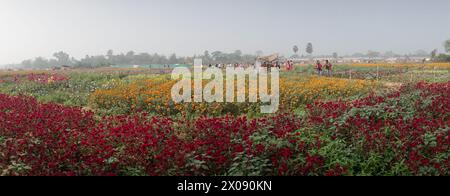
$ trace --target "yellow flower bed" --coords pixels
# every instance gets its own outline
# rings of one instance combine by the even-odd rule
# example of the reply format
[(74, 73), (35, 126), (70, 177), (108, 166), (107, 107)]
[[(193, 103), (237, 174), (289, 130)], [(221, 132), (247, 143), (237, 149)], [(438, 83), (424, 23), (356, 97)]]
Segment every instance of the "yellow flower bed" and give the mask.
[(418, 63), (403, 63), (405, 64), (397, 63), (353, 63), (355, 64), (350, 64), (350, 66), (357, 67), (382, 67), (386, 68), (393, 67), (409, 67), (413, 68), (424, 67), (430, 69), (436, 68), (439, 69), (446, 69), (450, 68), (450, 63), (424, 63), (426, 64)]
[[(171, 98), (171, 90), (173, 86), (177, 81), (169, 80), (164, 78), (138, 80), (129, 84), (121, 84), (114, 88), (110, 89), (97, 90), (90, 96), (90, 105), (94, 108), (104, 109), (121, 108), (123, 112), (128, 112), (134, 109), (140, 109), (162, 115), (168, 115), (180, 113), (190, 114), (194, 113), (199, 114), (220, 115), (228, 113), (237, 114), (244, 114), (250, 112), (259, 113), (261, 104), (257, 103), (208, 103), (204, 102), (200, 103), (174, 103)], [(360, 80), (354, 80), (308, 76), (306, 77), (292, 76), (280, 78), (280, 109), (289, 110), (293, 110), (316, 100), (331, 99), (343, 99), (357, 95), (363, 95), (373, 90), (377, 86), (375, 82)], [(223, 96), (227, 95), (224, 89)], [(248, 90), (246, 93), (248, 100)], [(203, 84), (207, 84), (206, 80)]]
[(317, 100), (331, 99), (329, 100), (338, 99), (345, 99), (352, 96), (359, 95), (363, 95), (374, 90), (378, 86), (376, 82), (363, 80), (354, 80), (322, 77), (312, 76), (313, 77), (299, 78), (295, 78), (297, 77), (283, 79), (280, 84), (281, 90), (281, 105), (290, 108), (297, 108), (305, 104), (311, 103)]
[(161, 100), (170, 98), (170, 93), (171, 85), (175, 84), (175, 81), (169, 81), (162, 78), (154, 78), (150, 79), (145, 79), (137, 80), (129, 84), (118, 82), (113, 83), (117, 85), (115, 87), (111, 88), (100, 89), (91, 94), (90, 99), (90, 105), (97, 108), (104, 108), (108, 109), (113, 108), (126, 108), (133, 109), (144, 104), (149, 103), (157, 99)]

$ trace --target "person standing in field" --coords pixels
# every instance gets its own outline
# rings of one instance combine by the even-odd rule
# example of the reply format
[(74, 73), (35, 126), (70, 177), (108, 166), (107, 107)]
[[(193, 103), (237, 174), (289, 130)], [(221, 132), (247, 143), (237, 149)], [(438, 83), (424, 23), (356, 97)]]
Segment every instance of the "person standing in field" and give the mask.
[(289, 60), (284, 63), (284, 64), (286, 68), (287, 71), (291, 71), (291, 65)]
[(323, 67), (320, 61), (318, 60), (317, 59), (316, 67), (317, 73), (318, 71), (318, 76), (322, 76), (323, 68)]
[(327, 75), (328, 77), (332, 77), (333, 75), (332, 71), (333, 67), (333, 65), (328, 61), (330, 60), (326, 60), (326, 62), (325, 67), (327, 71)]
[(281, 69), (281, 63), (278, 61), (276, 61), (275, 65), (277, 69), (281, 70), (279, 69)]

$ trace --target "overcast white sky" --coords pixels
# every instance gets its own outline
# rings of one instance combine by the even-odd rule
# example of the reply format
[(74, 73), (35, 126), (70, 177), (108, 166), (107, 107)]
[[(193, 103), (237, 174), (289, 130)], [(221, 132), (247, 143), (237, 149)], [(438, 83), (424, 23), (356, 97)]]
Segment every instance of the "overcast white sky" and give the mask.
[(317, 54), (330, 54), (334, 52), (341, 54), (349, 54), (370, 50), (385, 51), (392, 50), (398, 53), (407, 53), (422, 49), (429, 51), (435, 48), (442, 50), (443, 41), (450, 38), (450, 0), (343, 0), (339, 1), (331, 0), (304, 1), (300, 0), (0, 0), (0, 64), (13, 63), (37, 56), (50, 57), (53, 52), (62, 50), (78, 58), (86, 55), (105, 54), (108, 49), (113, 49), (116, 53), (130, 51), (169, 54), (174, 52), (181, 56), (199, 54), (206, 50), (218, 50), (230, 52), (240, 48), (245, 53), (255, 53), (258, 49), (268, 53), (275, 52), (290, 55), (293, 45), (298, 45), (303, 53), (307, 42), (313, 42)]

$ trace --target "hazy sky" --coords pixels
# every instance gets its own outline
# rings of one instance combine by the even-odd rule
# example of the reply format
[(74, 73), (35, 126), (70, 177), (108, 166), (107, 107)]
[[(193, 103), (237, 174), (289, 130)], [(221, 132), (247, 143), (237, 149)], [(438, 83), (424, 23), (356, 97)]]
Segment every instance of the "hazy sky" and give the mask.
[(315, 54), (330, 54), (334, 52), (341, 54), (351, 54), (355, 52), (365, 52), (370, 49), (380, 51), (392, 50), (399, 53), (407, 53), (422, 49), (429, 51), (435, 48), (442, 50), (443, 41), (450, 38), (450, 0), (444, 0), (328, 0), (305, 1), (299, 0), (0, 0), (0, 64), (19, 62), (25, 59), (38, 56), (50, 57), (53, 52), (62, 50), (78, 58), (86, 55), (105, 54), (108, 49), (113, 49), (116, 53), (129, 51), (169, 54), (174, 52), (183, 56), (203, 53), (207, 48), (210, 52), (217, 50), (230, 52), (240, 48), (245, 53), (253, 54), (259, 49), (265, 53), (278, 52), (288, 55), (292, 54), (292, 46), (298, 44), (303, 54), (308, 41), (315, 45)]

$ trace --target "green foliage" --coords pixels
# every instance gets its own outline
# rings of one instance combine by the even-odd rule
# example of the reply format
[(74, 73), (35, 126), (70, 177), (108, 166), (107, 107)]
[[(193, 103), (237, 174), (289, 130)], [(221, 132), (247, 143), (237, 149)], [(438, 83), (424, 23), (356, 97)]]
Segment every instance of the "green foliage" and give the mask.
[(147, 175), (144, 168), (140, 167), (138, 168), (127, 167), (129, 168), (125, 168), (120, 172), (122, 172), (124, 176), (147, 176)]
[(230, 168), (227, 175), (230, 176), (261, 176), (267, 173), (272, 171), (272, 170), (269, 158), (259, 157), (255, 157), (247, 155), (245, 153), (241, 153), (237, 155), (233, 161), (233, 163)]
[[(304, 127), (285, 136), (279, 137), (271, 131), (272, 126), (258, 131), (248, 136), (254, 145), (260, 145), (264, 147), (263, 153), (256, 155), (245, 152), (238, 153), (231, 162), (230, 167), (223, 171), (224, 175), (239, 176), (280, 175), (280, 168), (272, 167), (274, 157), (286, 164), (292, 169), (307, 165), (307, 157), (314, 156), (324, 159), (322, 165), (314, 165), (315, 171), (305, 171), (305, 175), (318, 175), (334, 169), (338, 166), (345, 168), (344, 175), (381, 176), (413, 175), (406, 161), (409, 154), (399, 154), (395, 149), (406, 144), (398, 141), (392, 127), (387, 126), (379, 129), (382, 137), (394, 140), (381, 148), (366, 149), (368, 140), (363, 137), (356, 137), (351, 128), (343, 128), (349, 119), (357, 117), (362, 121), (383, 123), (390, 119), (397, 119), (401, 122), (406, 122), (417, 117), (417, 114), (432, 106), (436, 97), (431, 96), (423, 97), (423, 91), (418, 90), (413, 86), (404, 86), (404, 94), (394, 98), (390, 98), (374, 105), (350, 108), (342, 115), (327, 118), (324, 123), (317, 125), (308, 124), (306, 120), (311, 116), (306, 107), (300, 107), (294, 111), (297, 117), (303, 120)], [(106, 74), (98, 73), (70, 73), (67, 81), (51, 83), (19, 82), (21, 83), (8, 82), (0, 83), (0, 93), (19, 95), (27, 95), (35, 97), (42, 102), (52, 102), (72, 106), (87, 107), (89, 95), (97, 89), (112, 89), (120, 85), (155, 77), (151, 75)], [(134, 108), (143, 108), (150, 107), (145, 102), (144, 98), (139, 96), (137, 100), (121, 102), (114, 104), (107, 103), (108, 109), (97, 111), (96, 115), (105, 116), (131, 113)], [(187, 154), (185, 158), (186, 164), (183, 168), (173, 167), (168, 173), (172, 175), (178, 175), (184, 171), (195, 172), (212, 169), (213, 165), (203, 160), (199, 160), (193, 155)], [(438, 146), (438, 136), (443, 135), (448, 135), (450, 128), (446, 127), (432, 132), (427, 132), (422, 136), (420, 145), (430, 148)], [(15, 162), (7, 167), (3, 174), (23, 174), (32, 168), (20, 162)], [(143, 176), (148, 174), (144, 167), (132, 167), (121, 168), (121, 174), (130, 176)], [(246, 104), (227, 104), (222, 111), (217, 111), (218, 115), (241, 113)], [(420, 175), (438, 175), (439, 171), (431, 165), (420, 168)], [(432, 162), (445, 163), (450, 155), (449, 151), (433, 158)], [(315, 73), (314, 66), (296, 67), (297, 72)], [(285, 159), (281, 158), (280, 149), (293, 149), (292, 155)], [(260, 113), (248, 112), (246, 117), (253, 118), (261, 117)], [(117, 159), (111, 158), (104, 161), (110, 166), (116, 163)], [(193, 111), (187, 114), (188, 119), (197, 117), (199, 115)], [(338, 70), (345, 70), (351, 67), (343, 65), (336, 68)], [(0, 148), (6, 141), (5, 137), (0, 136)], [(181, 117), (175, 112), (167, 115), (174, 118)], [(369, 71), (374, 68), (356, 68), (362, 71)], [(163, 101), (155, 99), (155, 105), (161, 105)], [(284, 76), (290, 76), (298, 73), (284, 73)], [(342, 97), (352, 100), (361, 97)], [(165, 107), (173, 108), (174, 104), (170, 103)], [(245, 143), (242, 141), (232, 141), (236, 143)], [(293, 173), (282, 173), (282, 175), (290, 175)], [(167, 75), (158, 77), (167, 79)], [(431, 119), (436, 117), (423, 115)]]
[(434, 59), (435, 61), (440, 62), (450, 62), (450, 55), (444, 54), (441, 54), (437, 55)]

